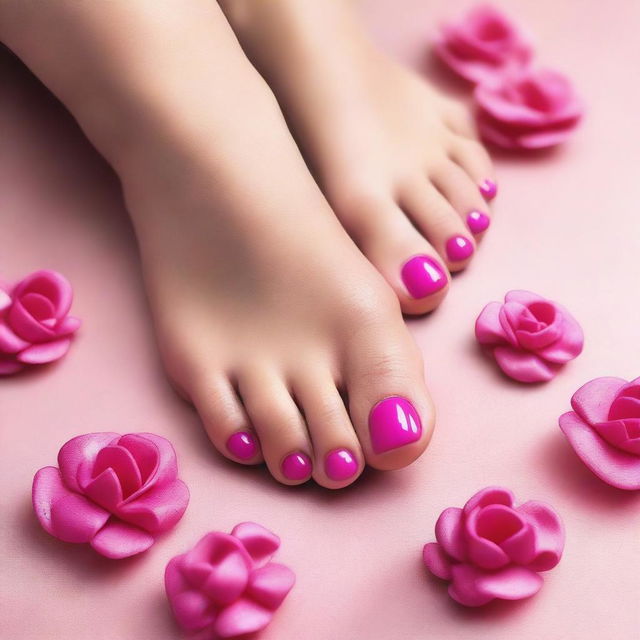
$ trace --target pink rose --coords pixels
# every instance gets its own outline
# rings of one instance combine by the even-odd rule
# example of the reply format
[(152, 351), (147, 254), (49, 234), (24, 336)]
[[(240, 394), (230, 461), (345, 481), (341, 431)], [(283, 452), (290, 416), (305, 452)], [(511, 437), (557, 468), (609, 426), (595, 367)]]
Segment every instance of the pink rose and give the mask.
[(62, 357), (69, 349), (72, 334), (79, 328), (81, 322), (77, 318), (67, 315), (71, 306), (73, 294), (71, 284), (59, 273), (47, 270), (41, 270), (29, 275), (13, 288), (0, 285), (0, 375), (13, 374), (26, 366), (52, 362)]
[(496, 487), (489, 487), (475, 494), (462, 509), (451, 507), (442, 512), (435, 526), (437, 543), (426, 543), (423, 552), (423, 559), (430, 572), (439, 578), (450, 581), (449, 595), (459, 603), (468, 606), (481, 606), (494, 599), (516, 600), (532, 596), (541, 588), (543, 581), (538, 572), (550, 570), (558, 564), (564, 548), (564, 529), (558, 516), (552, 508), (537, 501), (529, 501), (518, 507), (513, 507), (514, 497), (510, 491)]
[(568, 78), (555, 71), (547, 70), (524, 70), (519, 72), (506, 74), (494, 82), (476, 86), (474, 97), (478, 107), (477, 118), (479, 132), (485, 141), (506, 149), (534, 149), (552, 146), (564, 141), (573, 131), (582, 117), (583, 107)]
[(450, 68), (464, 78), (474, 83), (490, 81), (510, 70), (522, 68), (528, 65), (532, 57), (532, 47), (521, 31), (501, 12), (487, 4), (472, 9), (458, 21), (444, 25), (435, 43), (435, 51)]
[(189, 493), (185, 484), (177, 478), (176, 454), (170, 442), (162, 437), (148, 433), (120, 435), (115, 433), (90, 433), (73, 438), (60, 449), (58, 456), (59, 468), (51, 466), (40, 469), (34, 477), (32, 495), (34, 510), (41, 525), (49, 534), (66, 542), (88, 543), (101, 554), (110, 558), (124, 558), (144, 551), (154, 543), (154, 536), (170, 529), (181, 519), (189, 500)]
[(590, 381), (575, 392), (571, 400), (573, 410), (562, 415), (559, 420), (561, 429), (577, 454), (590, 470), (605, 482), (617, 488), (629, 490), (640, 490), (640, 378), (628, 382), (620, 378), (610, 377), (601, 377)]
[(523, 382), (537, 382), (551, 380), (559, 367), (578, 356), (582, 351), (584, 339), (581, 327), (563, 306), (530, 292), (515, 290), (506, 294), (505, 303), (491, 302), (482, 311), (476, 321), (475, 334), (479, 343), (490, 348), (498, 364), (504, 373), (514, 379)]
[(174, 557), (167, 565), (165, 573), (166, 592), (174, 615), (179, 625), (186, 630), (197, 633), (199, 638), (229, 638), (257, 632), (269, 624), (275, 611), (281, 604), (295, 583), (295, 575), (288, 567), (269, 561), (280, 545), (280, 539), (262, 526), (251, 522), (245, 522), (236, 526), (230, 535), (218, 532), (208, 533), (187, 553)]

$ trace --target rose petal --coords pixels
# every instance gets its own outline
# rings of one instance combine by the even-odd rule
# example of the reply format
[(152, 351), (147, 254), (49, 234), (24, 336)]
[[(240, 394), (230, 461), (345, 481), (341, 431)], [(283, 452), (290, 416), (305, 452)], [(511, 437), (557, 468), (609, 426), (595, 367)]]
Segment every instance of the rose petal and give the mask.
[(505, 294), (505, 302), (516, 302), (526, 307), (535, 302), (546, 302), (546, 299), (538, 294), (527, 290), (511, 290)]
[(141, 487), (141, 478), (139, 469), (131, 453), (126, 449), (117, 445), (110, 445), (101, 449), (98, 453), (95, 460), (92, 472), (93, 476), (97, 477), (104, 471), (108, 469), (113, 469), (118, 479), (122, 492), (123, 499), (127, 497)]
[(0, 353), (9, 354), (15, 354), (30, 346), (30, 343), (22, 339), (13, 332), (8, 325), (5, 324), (4, 321), (0, 321)]
[(249, 578), (245, 557), (236, 549), (230, 548), (222, 555), (210, 559), (208, 575), (206, 581), (200, 586), (201, 590), (219, 606), (226, 606), (240, 597), (246, 589)]
[(536, 552), (535, 541), (536, 533), (530, 524), (525, 522), (521, 529), (511, 536), (501, 542), (500, 546), (514, 563), (521, 565), (527, 565), (535, 558)]
[(529, 568), (535, 571), (547, 571), (556, 566), (560, 560), (564, 547), (564, 528), (558, 515), (549, 505), (535, 501), (529, 501), (518, 507), (518, 511), (526, 516), (535, 532), (535, 558), (528, 564)]
[(17, 355), (18, 360), (27, 364), (44, 364), (56, 361), (66, 354), (70, 346), (70, 340), (67, 338), (59, 339), (41, 343), (30, 346)]
[(12, 301), (11, 297), (8, 292), (4, 290), (5, 289), (0, 285), (0, 313), (6, 309), (11, 305)]
[(529, 383), (547, 381), (554, 377), (555, 372), (551, 365), (547, 363), (533, 353), (521, 351), (510, 347), (495, 347), (493, 353), (497, 363), (504, 373), (508, 376), (518, 381)]
[(58, 469), (54, 467), (44, 467), (35, 474), (32, 490), (33, 508), (42, 527), (50, 534), (66, 542), (81, 543), (88, 542), (107, 521), (110, 514), (88, 500), (84, 496), (71, 492), (64, 485)]
[(24, 295), (30, 293), (36, 293), (41, 295), (48, 299), (53, 305), (55, 312), (55, 317), (60, 319), (67, 315), (72, 303), (73, 295), (73, 290), (68, 280), (60, 273), (50, 270), (41, 270), (33, 273), (22, 280), (15, 288), (13, 292), (14, 298), (18, 299)]
[(556, 363), (563, 364), (575, 358), (582, 352), (584, 344), (584, 336), (582, 328), (566, 309), (557, 305), (562, 315), (562, 328), (560, 338), (552, 344), (544, 348), (537, 351), (538, 355), (548, 361)]
[(98, 476), (82, 487), (83, 493), (89, 497), (96, 503), (108, 510), (115, 513), (123, 498), (122, 490), (119, 479), (116, 473), (113, 469), (109, 468), (101, 472)]
[(222, 638), (228, 638), (256, 632), (266, 627), (270, 622), (273, 615), (271, 611), (254, 602), (247, 599), (239, 599), (221, 611), (214, 624), (214, 631)]
[(153, 533), (163, 532), (172, 528), (182, 517), (187, 507), (189, 500), (189, 491), (185, 483), (178, 479), (173, 482), (151, 488), (134, 501), (126, 501), (115, 509), (120, 518)]
[(23, 305), (19, 299), (16, 299), (8, 312), (8, 323), (16, 334), (26, 341), (35, 343), (53, 341), (57, 337), (52, 330), (32, 316), (28, 309)]
[(492, 600), (493, 596), (480, 591), (477, 587), (477, 580), (482, 574), (478, 569), (470, 565), (462, 564), (457, 564), (452, 567), (452, 581), (448, 588), (448, 592), (452, 599), (463, 605), (472, 607), (481, 606)]
[(71, 316), (67, 316), (57, 325), (55, 331), (58, 336), (70, 335), (76, 332), (80, 327), (82, 323), (80, 319)]
[(90, 543), (93, 548), (99, 553), (111, 559), (119, 559), (138, 554), (148, 549), (154, 542), (154, 537), (145, 531), (138, 528), (122, 522), (112, 520), (105, 525), (93, 538)]
[(170, 604), (174, 615), (179, 625), (184, 629), (188, 631), (197, 631), (202, 629), (211, 624), (215, 621), (217, 612), (215, 606), (205, 594), (192, 590), (188, 590), (177, 594), (170, 598)]
[(627, 382), (623, 379), (614, 377), (602, 377), (591, 380), (577, 390), (572, 396), (571, 403), (573, 410), (589, 424), (608, 421), (609, 417), (609, 409), (621, 389)]
[(628, 490), (640, 490), (640, 457), (622, 451), (610, 445), (595, 432), (577, 413), (569, 412), (562, 415), (559, 420), (561, 428), (576, 453), (590, 470), (605, 482), (617, 488)]
[(251, 522), (244, 522), (235, 526), (230, 534), (240, 540), (250, 555), (257, 564), (262, 564), (270, 559), (280, 545), (280, 538), (275, 534), (258, 524)]
[(427, 543), (423, 549), (423, 560), (428, 570), (437, 577), (446, 580), (450, 580), (452, 575), (451, 568), (451, 564), (447, 555), (442, 547), (437, 543)]
[[(81, 493), (82, 489), (78, 481), (78, 475), (79, 469), (82, 463), (88, 464), (90, 470), (99, 451), (104, 447), (118, 439), (118, 434), (111, 432), (98, 432), (78, 436), (70, 440), (62, 446), (58, 454), (58, 463), (61, 475), (66, 486), (75, 491)], [(89, 481), (90, 477), (85, 478)]]
[(23, 364), (16, 361), (6, 360), (0, 360), (0, 375), (11, 375), (20, 371), (24, 368)]
[(502, 487), (490, 486), (479, 491), (468, 500), (464, 507), (464, 511), (465, 515), (469, 515), (474, 510), (478, 507), (483, 507), (494, 504), (501, 504), (509, 507), (513, 506), (515, 498), (512, 492)]
[[(491, 570), (500, 568), (509, 563), (509, 556), (494, 542), (484, 537), (481, 537), (476, 531), (478, 518), (483, 510), (483, 507), (477, 507), (467, 514), (465, 525), (465, 535), (467, 546), (467, 554), (472, 563), (484, 569)], [(484, 508), (490, 509), (492, 505)], [(499, 507), (502, 505), (495, 505)]]
[(264, 607), (274, 610), (278, 608), (295, 584), (295, 574), (287, 566), (277, 563), (269, 563), (251, 572), (246, 592), (249, 597)]
[(443, 511), (436, 522), (435, 529), (436, 538), (446, 554), (461, 562), (466, 559), (462, 509), (454, 507), (450, 507)]
[(543, 579), (536, 572), (524, 567), (511, 566), (497, 572), (477, 574), (475, 586), (479, 592), (492, 598), (496, 598), (508, 600), (517, 600), (529, 597), (538, 592), (543, 583)]
[(495, 344), (503, 344), (509, 341), (500, 323), (499, 316), (500, 310), (502, 305), (497, 302), (491, 302), (484, 307), (476, 320), (475, 325), (475, 334), (477, 339), (480, 344), (494, 345)]
[(594, 429), (605, 441), (614, 446), (633, 455), (640, 456), (640, 418), (636, 419), (617, 420), (591, 425)]

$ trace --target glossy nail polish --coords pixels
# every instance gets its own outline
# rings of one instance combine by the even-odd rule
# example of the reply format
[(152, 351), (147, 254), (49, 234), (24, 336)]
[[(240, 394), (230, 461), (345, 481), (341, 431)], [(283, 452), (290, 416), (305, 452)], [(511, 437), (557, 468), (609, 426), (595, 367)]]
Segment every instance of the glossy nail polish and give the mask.
[(478, 234), (486, 230), (490, 225), (490, 220), (489, 216), (485, 213), (477, 210), (473, 210), (466, 216), (467, 224), (472, 233)]
[(484, 179), (478, 185), (480, 192), (484, 198), (488, 201), (492, 200), (497, 194), (497, 184), (493, 181), (489, 179)]
[(405, 398), (398, 396), (391, 396), (380, 401), (372, 409), (369, 416), (369, 426), (372, 448), (375, 453), (382, 453), (415, 442), (421, 437), (422, 429), (420, 418), (412, 404)]
[(312, 466), (311, 459), (305, 454), (300, 452), (296, 452), (290, 454), (283, 459), (281, 466), (282, 472), (285, 477), (290, 480), (301, 480), (310, 477), (312, 470)]
[(401, 275), (403, 281), (410, 295), (414, 298), (419, 299), (430, 295), (442, 289), (447, 283), (447, 278), (443, 269), (439, 263), (430, 256), (422, 255), (418, 255), (407, 261), (402, 268)]
[(325, 470), (326, 474), (330, 479), (338, 481), (346, 480), (351, 477), (357, 472), (358, 464), (354, 455), (347, 449), (337, 449), (327, 454), (325, 461)]
[(473, 254), (474, 248), (471, 242), (463, 236), (457, 235), (450, 238), (447, 242), (445, 247), (448, 258), (451, 262), (459, 262), (464, 260)]
[(226, 444), (228, 451), (237, 458), (243, 460), (248, 460), (255, 456), (258, 450), (256, 439), (250, 432), (236, 432), (229, 437)]

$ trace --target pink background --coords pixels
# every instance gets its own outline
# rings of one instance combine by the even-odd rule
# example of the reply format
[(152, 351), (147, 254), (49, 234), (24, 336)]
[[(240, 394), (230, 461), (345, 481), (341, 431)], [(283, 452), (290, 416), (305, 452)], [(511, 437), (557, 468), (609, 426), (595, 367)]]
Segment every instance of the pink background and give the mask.
[[(160, 640), (179, 637), (163, 598), (162, 576), (165, 563), (211, 529), (227, 530), (241, 520), (257, 520), (279, 533), (284, 543), (278, 558), (295, 568), (299, 582), (263, 639), (514, 639), (633, 638), (640, 627), (640, 496), (612, 489), (591, 476), (572, 453), (557, 427), (557, 415), (568, 409), (571, 392), (595, 375), (638, 376), (640, 215), (640, 91), (633, 78), (640, 55), (640, 3), (628, 1), (513, 0), (504, 6), (536, 35), (540, 61), (568, 71), (584, 96), (589, 110), (583, 127), (563, 149), (524, 157), (496, 156), (501, 190), (495, 222), (471, 268), (456, 278), (448, 299), (434, 315), (409, 323), (424, 352), (430, 385), (439, 409), (438, 427), (428, 453), (408, 469), (393, 473), (367, 473), (353, 488), (334, 493), (313, 486), (291, 489), (277, 485), (262, 468), (246, 469), (226, 462), (210, 447), (193, 411), (176, 397), (164, 379), (153, 342), (134, 243), (114, 178), (58, 104), (10, 56), (0, 54), (0, 219), (2, 223), (1, 273), (8, 280), (42, 267), (55, 268), (70, 277), (77, 295), (73, 311), (86, 323), (68, 357), (59, 366), (0, 382), (0, 508), (0, 637), (19, 640), (51, 639)], [(87, 548), (59, 543), (40, 530), (30, 510), (30, 484), (35, 469), (54, 462), (59, 445), (78, 433), (103, 430), (152, 431), (172, 439), (193, 500), (181, 524), (143, 556), (115, 563), (101, 558)], [(475, 490), (490, 484), (509, 485), (520, 499), (547, 499), (563, 516), (567, 531), (566, 555), (534, 599), (515, 604), (493, 604), (483, 610), (464, 610), (448, 600), (444, 584), (427, 576), (420, 562), (421, 546), (433, 538), (433, 524), (443, 507), (462, 504)], [(473, 320), (484, 304), (512, 288), (529, 288), (565, 303), (583, 325), (587, 339), (584, 354), (548, 385), (527, 387), (504, 380), (473, 346)], [(435, 21), (464, 3), (447, 0), (368, 0), (365, 17), (383, 46), (402, 59), (432, 74), (451, 92), (465, 94), (427, 59), (427, 35)]]

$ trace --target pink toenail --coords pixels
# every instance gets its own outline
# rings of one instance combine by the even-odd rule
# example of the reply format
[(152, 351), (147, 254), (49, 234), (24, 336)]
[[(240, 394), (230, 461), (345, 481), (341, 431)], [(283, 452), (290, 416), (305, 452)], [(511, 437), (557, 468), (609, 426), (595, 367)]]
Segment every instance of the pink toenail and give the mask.
[(451, 237), (446, 244), (446, 252), (450, 261), (455, 262), (463, 261), (472, 255), (474, 251), (472, 243), (466, 238), (463, 236), (457, 235)]
[(297, 452), (288, 455), (284, 459), (281, 466), (283, 474), (288, 480), (301, 480), (307, 478), (311, 475), (312, 465), (310, 458), (306, 454)]
[(467, 216), (467, 224), (472, 233), (478, 234), (486, 230), (490, 225), (490, 220), (489, 216), (485, 213), (477, 210), (472, 210)]
[(339, 481), (348, 479), (357, 472), (358, 464), (352, 452), (347, 449), (338, 449), (327, 454), (325, 461), (325, 469), (327, 476), (333, 480)]
[(438, 262), (429, 256), (423, 255), (418, 255), (407, 261), (402, 268), (401, 274), (405, 285), (408, 291), (413, 298), (419, 299), (430, 295), (442, 289), (447, 283), (447, 278), (443, 269)]
[(397, 396), (391, 396), (380, 401), (372, 409), (369, 418), (369, 426), (372, 446), (375, 453), (381, 453), (415, 442), (421, 437), (422, 431), (420, 417), (411, 403), (404, 398)]
[(232, 455), (241, 460), (247, 460), (255, 456), (258, 450), (258, 447), (254, 436), (248, 432), (238, 432), (231, 435), (227, 441), (227, 448)]
[(488, 201), (492, 200), (497, 194), (497, 184), (493, 181), (489, 179), (485, 179), (480, 182), (478, 186), (481, 193), (484, 198)]

